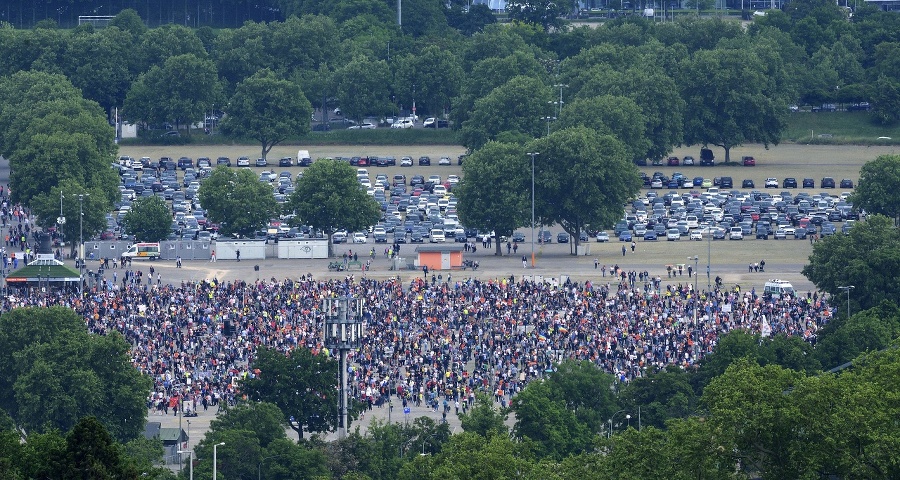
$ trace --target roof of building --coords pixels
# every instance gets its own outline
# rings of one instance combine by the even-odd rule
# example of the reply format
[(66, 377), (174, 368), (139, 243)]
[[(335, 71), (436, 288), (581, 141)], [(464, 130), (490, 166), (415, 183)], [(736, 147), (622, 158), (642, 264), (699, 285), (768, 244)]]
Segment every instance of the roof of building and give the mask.
[(71, 267), (64, 265), (45, 265), (31, 264), (10, 272), (6, 280), (7, 282), (12, 283), (39, 282), (78, 282), (80, 278), (79, 272)]
[(416, 247), (415, 252), (456, 252), (463, 251), (464, 247), (464, 244), (458, 243), (444, 243), (442, 244), (438, 244), (420, 245)]

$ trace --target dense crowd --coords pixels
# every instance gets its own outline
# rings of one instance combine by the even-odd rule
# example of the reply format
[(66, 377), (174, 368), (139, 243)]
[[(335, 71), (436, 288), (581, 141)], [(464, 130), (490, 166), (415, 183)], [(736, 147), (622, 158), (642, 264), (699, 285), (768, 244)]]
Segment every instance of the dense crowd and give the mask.
[(765, 299), (754, 291), (718, 288), (713, 293), (694, 292), (692, 283), (679, 283), (643, 272), (619, 272), (584, 283), (534, 283), (528, 278), (472, 279), (445, 281), (420, 277), (412, 281), (360, 279), (318, 280), (309, 275), (295, 280), (244, 282), (203, 281), (170, 285), (148, 281), (130, 269), (120, 279), (86, 293), (83, 302), (76, 295), (29, 295), (8, 297), (5, 307), (64, 304), (82, 314), (90, 331), (100, 334), (119, 330), (130, 344), (133, 366), (154, 379), (155, 389), (149, 401), (162, 415), (185, 399), (187, 410), (205, 409), (236, 396), (236, 380), (253, 374), (251, 365), (258, 347), (267, 346), (285, 352), (301, 346), (322, 353), (322, 298), (349, 294), (361, 296), (372, 319), (366, 323), (362, 350), (351, 355), (354, 396), (375, 405), (397, 394), (401, 402), (436, 407), (472, 399), (482, 389), (504, 404), (529, 381), (551, 370), (556, 362), (567, 359), (588, 360), (625, 382), (667, 365), (692, 366), (714, 349), (720, 336), (736, 328), (764, 334), (786, 333), (815, 343), (818, 330), (829, 321), (833, 309), (820, 295), (810, 293), (793, 298)]

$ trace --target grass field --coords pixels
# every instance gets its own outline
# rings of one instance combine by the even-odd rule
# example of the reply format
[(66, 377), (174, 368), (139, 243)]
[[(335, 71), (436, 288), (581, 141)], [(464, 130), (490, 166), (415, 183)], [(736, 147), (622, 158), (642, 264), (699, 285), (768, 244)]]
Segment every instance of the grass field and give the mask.
[[(782, 137), (784, 142), (819, 144), (843, 144), (878, 145), (896, 144), (900, 143), (900, 124), (885, 126), (873, 122), (870, 112), (798, 112), (790, 115), (788, 125)], [(879, 140), (878, 137), (890, 137), (892, 140)]]

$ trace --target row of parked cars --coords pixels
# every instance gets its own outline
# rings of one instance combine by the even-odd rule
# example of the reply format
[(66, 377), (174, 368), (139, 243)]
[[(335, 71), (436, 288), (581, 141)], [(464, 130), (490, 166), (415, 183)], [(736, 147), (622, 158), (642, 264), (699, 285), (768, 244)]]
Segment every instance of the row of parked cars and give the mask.
[[(664, 238), (670, 242), (682, 239), (701, 240), (708, 238), (715, 240), (752, 238), (763, 239), (803, 239), (810, 235), (828, 236), (834, 234), (839, 230), (846, 233), (859, 218), (859, 213), (848, 200), (850, 193), (845, 192), (838, 196), (825, 192), (820, 193), (800, 192), (795, 195), (789, 190), (774, 194), (763, 191), (722, 190), (714, 186), (703, 193), (671, 191), (663, 195), (651, 191), (636, 201), (627, 209), (628, 213), (614, 228), (613, 237), (626, 242), (638, 239), (653, 241)], [(594, 235), (598, 242), (610, 241), (610, 234), (602, 230)]]
[[(734, 188), (734, 182), (731, 176), (715, 177), (711, 179), (699, 176), (689, 177), (680, 172), (675, 172), (670, 176), (660, 172), (655, 172), (651, 175), (641, 172), (642, 180), (645, 187), (650, 189), (679, 188), (687, 189), (716, 187), (725, 188)], [(854, 189), (854, 183), (852, 179), (842, 179), (837, 183), (833, 177), (823, 177), (819, 184), (819, 188), (828, 189), (840, 188), (845, 189)], [(795, 177), (786, 177), (781, 183), (781, 188), (797, 188), (801, 186), (805, 189), (816, 188), (816, 181), (811, 178), (803, 178), (801, 183)], [(769, 177), (763, 182), (764, 188), (779, 188), (779, 182), (777, 178)], [(754, 179), (744, 179), (741, 183), (741, 188), (757, 188)]]

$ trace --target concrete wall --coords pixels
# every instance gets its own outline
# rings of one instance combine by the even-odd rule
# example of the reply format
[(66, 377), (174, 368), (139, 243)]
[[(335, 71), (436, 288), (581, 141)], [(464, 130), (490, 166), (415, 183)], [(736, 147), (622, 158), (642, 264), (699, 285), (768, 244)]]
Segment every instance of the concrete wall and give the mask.
[(211, 251), (214, 247), (209, 242), (188, 240), (180, 241), (168, 241), (160, 242), (160, 258), (163, 260), (174, 260), (180, 256), (182, 260), (209, 260), (211, 257)]
[(235, 260), (238, 249), (241, 254), (241, 260), (261, 260), (266, 258), (267, 245), (264, 241), (242, 240), (217, 240), (214, 246), (218, 260)]
[(314, 258), (319, 259), (328, 258), (328, 240), (293, 240), (281, 239), (277, 244), (277, 258), (284, 259), (295, 259), (299, 258), (306, 259), (310, 259)]

